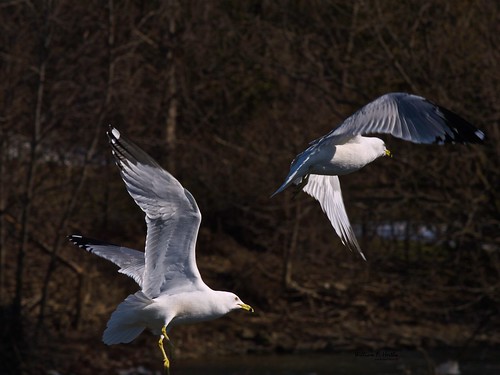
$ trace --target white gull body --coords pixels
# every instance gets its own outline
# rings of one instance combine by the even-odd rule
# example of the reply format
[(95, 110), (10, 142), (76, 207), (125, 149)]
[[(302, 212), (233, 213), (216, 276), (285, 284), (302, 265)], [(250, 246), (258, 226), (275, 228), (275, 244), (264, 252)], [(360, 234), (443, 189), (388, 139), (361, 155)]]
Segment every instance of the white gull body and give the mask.
[(338, 176), (354, 172), (382, 156), (391, 155), (383, 140), (375, 137), (365, 137), (364, 134), (388, 134), (415, 143), (430, 144), (459, 143), (483, 143), (485, 134), (456, 114), (422, 97), (405, 93), (388, 93), (369, 103), (348, 118), (339, 126), (324, 136), (312, 141), (307, 149), (301, 153), (292, 161), (289, 173), (284, 182), (272, 196), (277, 194), (293, 184), (300, 185), (305, 192), (317, 199), (343, 244), (352, 250), (357, 250), (364, 260), (366, 259), (358, 243), (348, 218), (344, 205)]
[(113, 312), (103, 336), (103, 340), (107, 345), (132, 342), (144, 329), (149, 329), (157, 335), (167, 332), (174, 326), (215, 319), (235, 310), (243, 309), (253, 311), (249, 305), (243, 303), (238, 296), (229, 292), (212, 290), (203, 281), (196, 264), (195, 253), (195, 246), (201, 219), (201, 213), (193, 196), (169, 173), (162, 168), (147, 154), (137, 146), (122, 136), (116, 128), (110, 128), (108, 135), (116, 163), (120, 167), (121, 176), (130, 195), (144, 212), (147, 225), (146, 247), (144, 252), (76, 235), (69, 236), (70, 241), (82, 248), (114, 263), (120, 267), (119, 271), (135, 280), (142, 290), (128, 296)]

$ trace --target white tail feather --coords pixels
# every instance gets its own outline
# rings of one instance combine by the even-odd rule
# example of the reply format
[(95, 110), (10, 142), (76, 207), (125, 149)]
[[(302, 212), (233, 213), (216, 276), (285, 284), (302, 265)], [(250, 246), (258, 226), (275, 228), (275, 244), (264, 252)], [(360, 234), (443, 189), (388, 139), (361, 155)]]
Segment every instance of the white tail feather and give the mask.
[(140, 316), (144, 308), (153, 301), (140, 292), (130, 295), (121, 303), (118, 306), (111, 316), (103, 335), (103, 342), (108, 345), (111, 345), (121, 343), (128, 343), (135, 339), (146, 327), (140, 323)]

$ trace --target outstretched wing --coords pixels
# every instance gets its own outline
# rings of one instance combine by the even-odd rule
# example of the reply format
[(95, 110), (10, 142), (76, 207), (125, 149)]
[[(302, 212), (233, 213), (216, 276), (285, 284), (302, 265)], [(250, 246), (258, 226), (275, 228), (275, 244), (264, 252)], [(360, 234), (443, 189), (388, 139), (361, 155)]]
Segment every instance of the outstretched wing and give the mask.
[(302, 190), (318, 200), (323, 210), (326, 214), (336, 232), (345, 246), (352, 250), (358, 251), (362, 258), (366, 259), (358, 243), (348, 218), (343, 201), (339, 180), (338, 176), (322, 175), (318, 175), (310, 174), (307, 183)]
[(147, 231), (145, 253), (145, 266), (142, 287), (143, 294), (151, 298), (155, 298), (162, 294), (168, 294), (174, 292), (197, 290), (208, 288), (203, 282), (196, 264), (195, 255), (195, 246), (201, 219), (201, 214), (194, 198), (172, 175), (159, 166), (157, 162), (141, 149), (130, 141), (123, 137), (117, 129), (112, 128), (107, 132), (115, 160), (120, 169), (121, 175), (128, 191), (137, 204), (146, 214)]
[(405, 93), (388, 93), (367, 104), (345, 120), (341, 125), (326, 135), (312, 142), (313, 145), (331, 139), (335, 144), (340, 144), (356, 135), (379, 133), (380, 134), (390, 134), (396, 137), (415, 143), (432, 144), (455, 143), (483, 143), (485, 139), (485, 134), (455, 113), (422, 97)]
[(134, 279), (138, 285), (142, 287), (142, 277), (143, 277), (145, 261), (143, 252), (128, 248), (85, 237), (78, 235), (71, 235), (67, 238), (75, 245), (99, 256), (115, 264), (120, 267), (119, 272), (124, 274)]

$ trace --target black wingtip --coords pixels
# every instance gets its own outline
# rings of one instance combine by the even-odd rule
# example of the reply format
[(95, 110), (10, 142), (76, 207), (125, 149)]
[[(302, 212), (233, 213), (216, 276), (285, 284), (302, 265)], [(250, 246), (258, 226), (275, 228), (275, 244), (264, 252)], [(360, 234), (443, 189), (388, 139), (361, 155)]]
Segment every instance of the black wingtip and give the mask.
[(453, 136), (446, 135), (444, 139), (440, 138), (436, 139), (436, 143), (460, 143), (465, 144), (469, 143), (474, 144), (483, 144), (487, 139), (486, 134), (477, 128), (457, 114), (443, 107), (436, 105), (436, 106), (442, 117), (445, 121), (447, 126), (453, 131)]
[(84, 237), (80, 235), (73, 234), (68, 236), (67, 235), (68, 240), (73, 244), (81, 248), (87, 249), (86, 248), (87, 241), (85, 241)]
[(110, 142), (113, 143), (120, 139), (121, 135), (120, 131), (116, 128), (110, 124), (108, 127), (108, 131), (106, 133), (108, 137)]
[(118, 246), (118, 245), (111, 243), (86, 237), (79, 235), (74, 234), (72, 235), (67, 236), (67, 237), (70, 242), (75, 245), (90, 252), (92, 252), (92, 246), (100, 246), (105, 245)]
[(123, 169), (123, 164), (122, 166), (123, 161), (127, 159), (127, 157), (125, 154), (125, 147), (121, 144), (123, 140), (120, 131), (114, 127), (110, 124), (107, 132), (106, 133), (108, 137), (109, 145), (110, 143), (112, 149), (111, 151), (115, 161), (115, 164), (121, 169)]
[(124, 135), (116, 128), (110, 125), (109, 129), (106, 133), (113, 151), (114, 151), (113, 155), (118, 166), (123, 167), (118, 163), (128, 163), (135, 164), (140, 163), (158, 168), (162, 168), (153, 158), (138, 146)]

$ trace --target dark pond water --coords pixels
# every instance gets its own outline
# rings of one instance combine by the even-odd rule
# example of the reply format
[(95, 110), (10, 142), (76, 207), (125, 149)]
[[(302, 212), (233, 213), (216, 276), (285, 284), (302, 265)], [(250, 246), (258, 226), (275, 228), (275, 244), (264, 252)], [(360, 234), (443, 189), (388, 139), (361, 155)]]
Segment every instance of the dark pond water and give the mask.
[[(305, 355), (251, 356), (197, 360), (181, 360), (173, 362), (172, 375), (311, 375), (324, 375), (328, 374), (349, 375), (359, 374), (364, 375), (432, 375), (437, 374), (436, 367), (454, 358), (445, 352), (424, 353), (413, 351), (362, 351), (338, 354)], [(500, 347), (498, 351), (493, 349), (471, 351), (462, 355), (460, 360), (453, 366), (448, 366), (449, 370), (446, 374), (453, 375), (500, 375)]]

